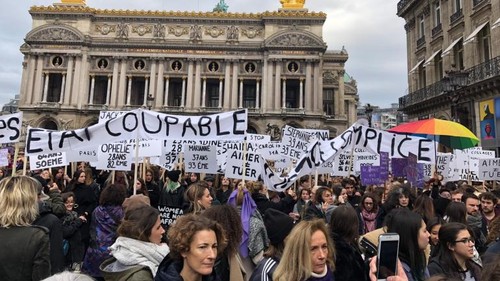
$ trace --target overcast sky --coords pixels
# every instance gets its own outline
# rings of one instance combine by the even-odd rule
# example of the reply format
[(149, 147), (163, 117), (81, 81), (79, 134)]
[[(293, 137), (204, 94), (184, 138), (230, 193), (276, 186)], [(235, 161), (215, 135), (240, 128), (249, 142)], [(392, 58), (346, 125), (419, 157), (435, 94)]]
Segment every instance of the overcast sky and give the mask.
[[(399, 98), (407, 93), (406, 54), (406, 38), (404, 28), (404, 20), (396, 16), (396, 7), (398, 0), (306, 0), (305, 7), (312, 11), (324, 11), (327, 15), (327, 20), (324, 25), (324, 40), (330, 50), (340, 50), (344, 45), (350, 57), (345, 66), (347, 73), (357, 80), (358, 90), (361, 106), (367, 103), (382, 107), (389, 107), (391, 103), (397, 103)], [(61, 1), (51, 0), (23, 0), (19, 1), (3, 1), (0, 13), (0, 104), (4, 104), (19, 93), (22, 67), (22, 55), (19, 50), (25, 36), (30, 31), (32, 22), (28, 11), (30, 6), (38, 5), (48, 6)], [(87, 0), (87, 5), (96, 8), (143, 10), (204, 11), (211, 11), (219, 0)], [(278, 0), (225, 0), (229, 7), (229, 12), (261, 12), (278, 10), (281, 6)]]

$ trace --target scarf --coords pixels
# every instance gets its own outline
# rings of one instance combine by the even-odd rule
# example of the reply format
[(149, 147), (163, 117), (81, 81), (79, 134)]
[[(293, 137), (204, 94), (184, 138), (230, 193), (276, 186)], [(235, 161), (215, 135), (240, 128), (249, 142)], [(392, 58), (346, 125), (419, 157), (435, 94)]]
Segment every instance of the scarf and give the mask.
[(166, 190), (170, 193), (176, 190), (180, 185), (180, 183), (179, 182), (169, 181), (166, 185)]
[(372, 212), (365, 211), (367, 210), (363, 208), (361, 212), (362, 217), (364, 224), (364, 232), (367, 233), (372, 231), (376, 229), (376, 222), (375, 220), (378, 213)]
[[(243, 258), (248, 257), (249, 253), (248, 245), (250, 232), (250, 220), (251, 216), (257, 207), (254, 201), (251, 197), (247, 189), (243, 190), (244, 194), (243, 202), (241, 206), (241, 212), (240, 214), (242, 222), (243, 228), (242, 240), (240, 244), (240, 253)], [(237, 188), (231, 194), (229, 198), (227, 203), (232, 206), (237, 207), (236, 201), (238, 192)]]
[(122, 264), (129, 266), (142, 265), (147, 266), (155, 277), (160, 263), (169, 252), (169, 247), (165, 244), (158, 245), (150, 242), (146, 242), (126, 237), (118, 237), (113, 245), (109, 247), (112, 255), (114, 257)]

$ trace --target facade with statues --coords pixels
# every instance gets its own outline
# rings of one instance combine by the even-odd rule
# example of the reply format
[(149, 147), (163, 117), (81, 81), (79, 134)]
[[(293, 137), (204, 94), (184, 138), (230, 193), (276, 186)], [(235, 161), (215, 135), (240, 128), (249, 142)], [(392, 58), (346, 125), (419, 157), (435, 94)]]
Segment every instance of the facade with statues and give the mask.
[(268, 133), (277, 138), (285, 124), (300, 128), (328, 129), (331, 137), (342, 132), (356, 120), (356, 107), (358, 100), (356, 82), (347, 75), (344, 68), (348, 55), (345, 49), (337, 51), (328, 50), (323, 38), (323, 26), (327, 15), (321, 12), (310, 12), (304, 8), (304, 1), (282, 1), (282, 7), (276, 11), (257, 13), (227, 13), (227, 4), (222, 0), (212, 12), (135, 11), (125, 10), (101, 10), (90, 7), (82, 0), (63, 0), (50, 6), (33, 6), (29, 11), (33, 20), (33, 29), (27, 33), (21, 51), (24, 55), (19, 107), (24, 113), (24, 125), (57, 130), (68, 130), (97, 124), (100, 111), (122, 111), (141, 107), (170, 114), (189, 115), (202, 115), (245, 108), (249, 111), (249, 132), (263, 134)]

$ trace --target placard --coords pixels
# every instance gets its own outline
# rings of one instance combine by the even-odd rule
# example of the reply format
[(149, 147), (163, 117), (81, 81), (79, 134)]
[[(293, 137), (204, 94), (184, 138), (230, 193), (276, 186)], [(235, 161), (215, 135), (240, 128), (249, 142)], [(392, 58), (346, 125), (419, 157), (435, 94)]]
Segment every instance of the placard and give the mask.
[(241, 179), (248, 180), (258, 180), (261, 173), (262, 162), (263, 160), (259, 154), (248, 152), (233, 150), (229, 150), (228, 153), (227, 162), (225, 172), (225, 176), (231, 178)]
[(283, 132), (281, 154), (289, 157), (296, 160), (300, 159), (302, 155), (306, 152), (309, 143), (317, 140), (315, 137), (308, 133), (299, 130), (290, 126), (286, 125)]
[(182, 208), (165, 206), (158, 206), (158, 209), (160, 213), (160, 217), (161, 223), (164, 228), (167, 228), (174, 223), (176, 219), (182, 215), (183, 215), (183, 211)]
[(184, 166), (186, 172), (205, 173), (216, 173), (218, 169), (217, 164), (217, 158), (216, 151), (215, 147), (211, 146), (201, 145), (184, 145)]
[(2, 115), (0, 117), (0, 144), (9, 143), (14, 143), (20, 141), (22, 125), (23, 112), (15, 112), (17, 113)]
[(479, 179), (484, 180), (500, 180), (500, 158), (494, 158), (492, 159), (480, 159), (479, 162)]
[(66, 153), (64, 152), (57, 152), (55, 153), (45, 154), (41, 154), (29, 155), (30, 170), (36, 170), (46, 168), (59, 167), (67, 165), (68, 163), (66, 160)]
[(132, 148), (132, 144), (118, 143), (111, 143), (109, 144), (105, 144), (100, 146), (98, 152), (98, 161), (96, 167), (97, 169), (110, 170), (117, 170), (126, 171), (131, 169), (132, 159), (132, 155), (133, 151)]

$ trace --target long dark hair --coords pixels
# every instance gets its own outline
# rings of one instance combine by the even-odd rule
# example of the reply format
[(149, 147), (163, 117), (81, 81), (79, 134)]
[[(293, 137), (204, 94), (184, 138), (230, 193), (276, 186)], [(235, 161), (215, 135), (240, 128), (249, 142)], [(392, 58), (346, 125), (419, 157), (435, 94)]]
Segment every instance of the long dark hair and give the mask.
[(350, 206), (345, 205), (341, 205), (333, 210), (329, 224), (330, 232), (340, 237), (350, 244), (355, 245), (356, 241), (359, 236), (359, 223), (357, 214), (355, 210)]
[(444, 217), (445, 217), (447, 222), (456, 222), (464, 224), (466, 224), (466, 214), (467, 216), (466, 208), (465, 204), (461, 202), (450, 202), (447, 207), (445, 211)]
[(387, 232), (394, 232), (399, 234), (400, 238), (399, 257), (403, 262), (407, 263), (412, 270), (414, 280), (424, 281), (424, 273), (426, 266), (426, 260), (424, 251), (419, 248), (418, 239), (419, 233), (422, 226), (423, 219), (420, 215), (405, 208), (397, 208), (391, 211), (393, 219), (387, 222)]
[[(439, 242), (437, 250), (436, 258), (438, 259), (441, 266), (447, 276), (454, 277), (458, 277), (462, 278), (461, 273), (462, 270), (449, 247), (456, 244), (455, 240), (456, 241), (458, 233), (463, 230), (467, 230), (472, 237), (474, 237), (473, 232), (465, 224), (456, 222), (450, 222), (442, 225), (439, 231)], [(474, 269), (472, 260), (467, 260), (466, 263), (467, 269), (471, 270), (475, 275), (478, 274), (472, 270)], [(479, 276), (474, 276), (478, 281), (477, 277)]]

